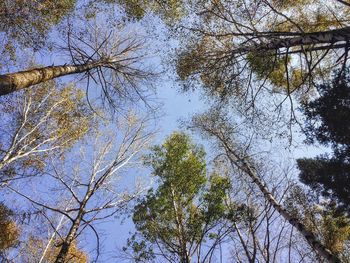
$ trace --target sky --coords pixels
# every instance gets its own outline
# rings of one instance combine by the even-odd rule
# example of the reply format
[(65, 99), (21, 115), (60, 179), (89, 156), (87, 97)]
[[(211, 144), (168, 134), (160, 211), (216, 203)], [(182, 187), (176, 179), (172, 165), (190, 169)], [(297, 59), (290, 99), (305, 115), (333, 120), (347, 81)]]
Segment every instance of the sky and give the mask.
[[(157, 92), (156, 93), (157, 101), (160, 101), (162, 105), (161, 110), (161, 116), (156, 123), (158, 132), (152, 144), (161, 144), (172, 132), (181, 130), (184, 131), (186, 127), (182, 127), (181, 122), (183, 120), (188, 120), (193, 114), (201, 112), (206, 108), (205, 103), (200, 99), (201, 95), (199, 92), (195, 92), (187, 93), (181, 92), (179, 86), (169, 78), (163, 78), (162, 80), (157, 82), (156, 87)], [(112, 257), (116, 256), (116, 248), (121, 249), (126, 243), (127, 238), (130, 237), (130, 233), (134, 230), (131, 219), (123, 215), (120, 218), (116, 217), (111, 219), (100, 225), (100, 229), (106, 234), (102, 234), (104, 241), (104, 248), (110, 252), (105, 255), (102, 255), (100, 262), (118, 262)], [(151, 171), (147, 170), (145, 175), (143, 170), (140, 171), (132, 169), (130, 173), (132, 180), (127, 180), (130, 184), (134, 183), (135, 174), (143, 180), (151, 183), (150, 175)], [(196, 142), (201, 139), (197, 136), (196, 136)], [(199, 142), (205, 144), (204, 140)]]
[[(156, 90), (155, 99), (161, 103), (160, 116), (156, 123), (157, 134), (152, 144), (161, 144), (168, 135), (177, 130), (183, 130), (186, 128), (181, 126), (180, 120), (184, 120), (188, 119), (194, 114), (203, 111), (206, 107), (205, 103), (200, 99), (201, 95), (199, 91), (182, 93), (178, 84), (173, 81), (173, 77), (163, 74), (157, 81), (154, 86)], [(100, 236), (104, 253), (100, 254), (99, 262), (119, 262), (115, 257), (117, 248), (121, 249), (126, 243), (127, 238), (134, 229), (130, 218), (125, 215), (113, 217), (103, 222), (98, 222), (96, 225), (101, 232)], [(67, 63), (67, 56), (59, 53), (46, 53), (40, 52), (35, 54), (35, 61), (40, 65), (58, 65)], [(125, 185), (129, 184), (132, 188), (135, 183), (135, 178), (138, 177), (151, 183), (149, 170), (146, 174), (136, 169), (131, 169), (128, 174), (124, 174), (125, 178), (121, 178), (121, 184)], [(81, 246), (93, 251), (96, 247), (96, 239), (88, 228), (85, 234), (81, 238)], [(80, 87), (84, 88), (85, 83), (81, 80), (81, 76), (77, 75), (64, 77), (59, 79), (60, 83), (74, 82)], [(156, 68), (160, 68), (160, 57), (156, 56), (151, 58), (149, 63), (153, 63)], [(62, 36), (57, 32), (52, 32), (52, 39), (61, 42)], [(95, 86), (92, 90), (92, 97), (99, 95), (99, 87)], [(30, 193), (35, 191), (39, 193), (39, 189), (29, 189), (21, 189)], [(48, 185), (41, 180), (43, 192)], [(163, 39), (158, 39), (159, 43), (165, 43)], [(149, 32), (144, 31), (140, 34), (148, 34)], [(155, 26), (153, 29), (157, 30), (160, 28)], [(139, 28), (144, 25), (135, 25)], [(23, 199), (19, 202), (25, 201)]]
[[(157, 92), (156, 98), (162, 102), (162, 115), (157, 123), (159, 131), (155, 139), (154, 143), (159, 144), (175, 130), (183, 129), (186, 127), (181, 127), (179, 120), (189, 119), (193, 114), (202, 112), (206, 110), (208, 105), (204, 100), (201, 100), (201, 95), (199, 91), (183, 93), (179, 91), (180, 87), (175, 83), (171, 77), (163, 76), (155, 85)], [(126, 242), (129, 236), (129, 232), (133, 230), (132, 224), (129, 219), (123, 216), (120, 218), (112, 218), (103, 223), (98, 225), (98, 228), (102, 230), (102, 239), (105, 251), (112, 253), (102, 254), (99, 261), (102, 262), (117, 262), (117, 260), (113, 259), (115, 247), (121, 248)], [(292, 150), (287, 150), (277, 158), (287, 158), (291, 160), (301, 157), (312, 157), (325, 150), (323, 147), (318, 147), (302, 146), (303, 137), (296, 139), (297, 147), (292, 148)], [(66, 63), (66, 57), (61, 57), (60, 55), (47, 53), (47, 54), (38, 53), (36, 56), (38, 63), (43, 65), (62, 64)], [(88, 231), (84, 239), (88, 244), (88, 247), (93, 249), (95, 245), (95, 239)], [(155, 19), (149, 30), (156, 30), (161, 38), (161, 34), (164, 29)], [(74, 76), (63, 79), (65, 81), (78, 81), (79, 77)], [(157, 48), (163, 49), (161, 45), (166, 45), (165, 40), (161, 39), (156, 43), (161, 46)], [(159, 58), (152, 58), (150, 63), (156, 64), (160, 62)], [(52, 35), (53, 39), (58, 38), (57, 32)], [(143, 24), (135, 26), (142, 28)], [(130, 173), (137, 172), (131, 169)], [(294, 134), (298, 137), (298, 131)], [(150, 33), (145, 30), (144, 34)], [(200, 142), (206, 145), (205, 141)], [(195, 140), (199, 140), (198, 135)], [(131, 185), (134, 180), (130, 180)]]

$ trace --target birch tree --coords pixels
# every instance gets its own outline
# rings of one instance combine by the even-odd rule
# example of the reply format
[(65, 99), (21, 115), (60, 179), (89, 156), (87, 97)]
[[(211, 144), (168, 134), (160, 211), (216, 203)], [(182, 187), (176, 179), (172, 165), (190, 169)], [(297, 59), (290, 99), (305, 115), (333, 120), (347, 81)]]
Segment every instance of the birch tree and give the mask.
[[(331, 68), (339, 68), (341, 72), (346, 68), (347, 60), (349, 31), (349, 4), (345, 1), (332, 0), (327, 2), (315, 0), (305, 1), (284, 1), (274, 0), (252, 1), (234, 0), (226, 1), (206, 0), (202, 1), (177, 2), (179, 8), (171, 10), (172, 2), (165, 4), (158, 1), (117, 1), (126, 6), (126, 10), (142, 10), (139, 12), (135, 11), (134, 17), (138, 18), (147, 11), (152, 11), (160, 15), (166, 22), (169, 14), (179, 19), (171, 24), (171, 28), (177, 30), (174, 35), (183, 40), (178, 49), (178, 58), (174, 59), (180, 79), (187, 81), (187, 84), (193, 84), (198, 81), (205, 86), (211, 95), (229, 96), (254, 92), (253, 94), (272, 83), (273, 91), (289, 95), (294, 92), (306, 96), (315, 82), (328, 76)], [(182, 10), (179, 15), (175, 10)]]
[[(171, 54), (168, 59), (174, 67), (184, 90), (189, 91), (200, 87), (210, 98), (224, 106), (233, 101), (235, 107), (239, 107), (244, 117), (257, 119), (259, 113), (264, 121), (270, 117), (272, 123), (282, 123), (280, 116), (269, 117), (271, 115), (288, 114), (288, 120), (283, 120), (290, 131), (293, 124), (303, 125), (297, 112), (298, 103), (307, 101), (318, 95), (315, 85), (326, 81), (333, 74), (342, 75), (347, 66), (348, 56), (347, 40), (349, 36), (349, 5), (344, 1), (279, 1), (275, 0), (253, 1), (223, 1), (199, 0), (180, 4), (184, 15), (171, 23), (170, 31), (180, 42), (175, 52)], [(142, 1), (121, 1), (125, 5), (136, 5), (152, 11), (154, 5), (158, 5), (157, 11), (162, 18), (167, 12), (162, 12), (162, 3), (155, 1), (149, 4)], [(260, 105), (269, 101), (269, 105)]]
[[(26, 262), (38, 262), (53, 263), (55, 260), (59, 251), (59, 243), (57, 240), (50, 243), (48, 249), (46, 249), (42, 259), (42, 253), (44, 250), (46, 240), (33, 236), (31, 236), (26, 242), (25, 246), (21, 252), (21, 260), (24, 260)], [(73, 242), (69, 250), (66, 258), (65, 263), (88, 263), (89, 261), (88, 255), (82, 250), (78, 248), (76, 242)]]
[(5, 185), (11, 180), (32, 174), (41, 170), (46, 166), (45, 159), (54, 154), (60, 155), (86, 134), (92, 124), (91, 112), (87, 104), (83, 99), (83, 94), (73, 84), (62, 88), (57, 87), (55, 83), (51, 81), (39, 86), (34, 90), (27, 90), (19, 94), (15, 94), (6, 99), (2, 99), (0, 109), (2, 118), (1, 122), (0, 135), (1, 140), (0, 147), (0, 175), (1, 185)]
[[(330, 251), (339, 257), (342, 262), (349, 262), (350, 260), (349, 248), (350, 230), (350, 221), (345, 212), (338, 208), (340, 207), (335, 200), (318, 199), (316, 194), (305, 189), (300, 185), (296, 184), (291, 188), (285, 201), (286, 209), (294, 216), (299, 218), (308, 229), (314, 232)], [(320, 257), (318, 260), (322, 260)]]
[[(82, 146), (80, 156), (74, 155), (73, 162), (69, 163), (67, 158), (60, 165), (56, 162), (52, 164), (53, 169), (46, 173), (46, 180), (33, 182), (36, 189), (51, 187), (57, 198), (52, 195), (48, 196), (37, 195), (23, 190), (18, 186), (7, 186), (12, 192), (32, 204), (39, 209), (45, 210), (47, 215), (62, 216), (68, 220), (64, 228), (59, 229), (53, 228), (56, 233), (58, 249), (57, 255), (54, 262), (66, 262), (70, 249), (80, 236), (89, 228), (96, 239), (96, 261), (100, 252), (99, 232), (93, 224), (97, 221), (104, 220), (116, 215), (132, 200), (137, 196), (142, 189), (138, 188), (127, 192), (118, 186), (118, 180), (124, 175), (128, 175), (129, 168), (134, 166), (140, 156), (141, 151), (145, 148), (151, 139), (153, 133), (147, 130), (147, 119), (140, 119), (131, 113), (127, 119), (121, 120), (117, 129), (110, 133), (101, 133), (97, 131), (91, 138), (91, 142)], [(66, 205), (59, 206), (58, 198), (62, 201), (66, 201)]]
[(292, 100), (291, 94), (295, 94), (299, 100), (307, 100), (314, 92), (313, 86), (330, 76), (331, 70), (337, 68), (340, 75), (347, 66), (349, 29), (349, 5), (342, 1), (277, 1), (265, 0), (263, 1), (196, 1), (193, 5), (191, 22), (185, 22), (179, 26), (183, 33), (183, 43), (179, 49), (176, 61), (178, 74), (181, 80), (184, 80), (187, 88), (199, 82), (211, 96), (225, 98), (234, 96), (240, 98), (242, 103), (254, 106), (255, 100), (262, 99), (258, 94), (263, 90), (283, 95), (279, 103)]
[[(246, 215), (243, 220), (235, 223), (233, 232), (229, 235), (228, 248), (235, 262), (316, 262), (325, 262), (308, 244), (302, 235), (280, 214), (274, 208), (261, 192), (257, 186), (237, 167), (233, 167), (229, 171), (230, 179), (235, 182), (236, 187), (232, 189), (231, 198), (247, 207)], [(283, 162), (270, 160), (264, 156), (255, 161), (255, 165), (258, 167), (261, 181), (268, 182), (269, 188), (278, 202), (284, 205), (286, 210), (295, 217), (306, 223), (290, 209), (291, 205), (298, 203), (299, 199), (290, 198), (293, 191), (297, 183), (293, 177), (296, 171), (291, 165)], [(225, 166), (229, 167), (231, 161), (223, 155), (219, 155), (218, 161), (225, 163)], [(307, 212), (311, 214), (315, 211), (311, 210)], [(318, 232), (315, 233), (319, 239)], [(309, 225), (305, 224), (308, 229)]]
[(256, 185), (268, 203), (287, 221), (303, 236), (311, 248), (312, 247), (320, 257), (329, 262), (341, 262), (339, 258), (323, 245), (313, 232), (309, 231), (303, 223), (297, 218), (292, 216), (277, 200), (273, 193), (269, 189), (266, 183), (262, 179), (262, 175), (259, 174), (259, 169), (254, 165), (254, 161), (248, 154), (247, 149), (236, 141), (235, 138), (236, 127), (224, 117), (218, 113), (213, 112), (212, 114), (204, 115), (195, 117), (192, 126), (197, 129), (207, 136), (214, 139), (218, 144), (218, 145), (230, 162), (232, 166), (237, 168)]

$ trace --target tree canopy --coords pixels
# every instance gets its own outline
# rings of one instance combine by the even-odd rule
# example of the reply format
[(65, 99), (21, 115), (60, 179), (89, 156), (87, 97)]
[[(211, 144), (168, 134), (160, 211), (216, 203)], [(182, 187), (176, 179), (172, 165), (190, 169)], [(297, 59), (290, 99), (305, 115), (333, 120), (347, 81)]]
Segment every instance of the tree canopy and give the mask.
[(27, 172), (33, 171), (39, 172), (45, 165), (45, 160), (56, 154), (58, 156), (68, 149), (72, 147), (74, 143), (83, 138), (93, 124), (93, 119), (91, 115), (91, 111), (83, 96), (82, 92), (72, 84), (65, 87), (58, 87), (55, 82), (49, 82), (39, 86), (32, 90), (27, 90), (19, 94), (15, 94), (9, 98), (1, 100), (0, 110), (3, 120), (7, 122), (0, 129), (0, 136), (1, 140), (0, 147), (0, 178), (3, 184), (7, 180)]
[(244, 209), (236, 204), (229, 204), (229, 190), (231, 186), (230, 180), (225, 176), (213, 173), (208, 177), (206, 169), (205, 154), (203, 148), (192, 143), (190, 137), (182, 133), (172, 133), (161, 146), (154, 147), (152, 153), (146, 157), (146, 163), (151, 166), (153, 175), (158, 185), (156, 189), (150, 189), (145, 197), (138, 202), (134, 209), (133, 220), (137, 231), (128, 241), (128, 245), (133, 250), (135, 262), (151, 260), (159, 256), (168, 262), (203, 262), (207, 260), (211, 260), (213, 252), (232, 230), (232, 222), (238, 221)]
[(7, 207), (2, 203), (0, 205), (0, 230), (1, 234), (0, 239), (0, 260), (2, 257), (2, 253), (8, 249), (15, 246), (19, 241), (18, 237), (19, 239), (20, 230), (18, 226), (13, 218), (14, 213)]
[(301, 172), (300, 175), (300, 180), (326, 197), (335, 198), (345, 210), (349, 212), (350, 204), (348, 191), (349, 191), (348, 183), (350, 178), (349, 170), (350, 152), (350, 124), (349, 120), (350, 112), (350, 96), (349, 75), (337, 76), (330, 82), (318, 86), (320, 97), (303, 106), (306, 118), (306, 127), (305, 131), (309, 143), (314, 143), (318, 142), (324, 145), (329, 145), (333, 150), (332, 156), (323, 155), (313, 159), (298, 159), (298, 166)]
[[(350, 262), (349, 246), (350, 242), (350, 80), (348, 56), (350, 33), (350, 2), (341, 0), (178, 0), (55, 0), (0, 0), (0, 262), (92, 262), (126, 259), (133, 262), (250, 262)], [(189, 120), (181, 120), (181, 126), (202, 136), (201, 145), (184, 132), (172, 132), (160, 145), (150, 146), (153, 140), (159, 141), (174, 119), (184, 117), (183, 112), (193, 112), (198, 106), (200, 111)], [(313, 158), (294, 158), (303, 143), (305, 147), (319, 145), (330, 148), (331, 152), (318, 154)], [(168, 89), (178, 85), (183, 93), (175, 96)], [(118, 231), (125, 226), (125, 230), (133, 230), (128, 239)], [(126, 246), (116, 251), (113, 241)], [(307, 137), (304, 143), (299, 136), (299, 130)]]

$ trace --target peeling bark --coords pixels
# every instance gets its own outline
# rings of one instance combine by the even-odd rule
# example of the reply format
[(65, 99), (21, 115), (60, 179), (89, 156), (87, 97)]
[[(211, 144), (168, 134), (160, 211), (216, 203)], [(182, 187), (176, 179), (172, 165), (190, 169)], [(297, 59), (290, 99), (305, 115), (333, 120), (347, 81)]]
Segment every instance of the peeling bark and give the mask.
[(67, 237), (64, 241), (62, 245), (59, 253), (55, 261), (55, 263), (63, 263), (67, 262), (65, 260), (68, 254), (69, 250), (70, 247), (75, 238), (78, 228), (79, 228), (82, 217), (78, 217), (74, 222), (69, 231), (69, 235)]

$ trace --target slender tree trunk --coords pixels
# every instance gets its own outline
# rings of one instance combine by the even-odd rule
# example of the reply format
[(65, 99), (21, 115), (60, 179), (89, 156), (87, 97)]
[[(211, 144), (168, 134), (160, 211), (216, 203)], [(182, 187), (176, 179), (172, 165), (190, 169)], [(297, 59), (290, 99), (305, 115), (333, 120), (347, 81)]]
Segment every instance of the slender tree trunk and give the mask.
[[(238, 235), (240, 241), (243, 247), (243, 249), (245, 253), (249, 263), (255, 263), (255, 248), (254, 250), (253, 255), (253, 259), (251, 256), (248, 248), (247, 245), (244, 240), (242, 236), (238, 227), (237, 226), (235, 221), (234, 224), (235, 230)], [(255, 243), (254, 246), (255, 247)]]
[(53, 242), (56, 236), (57, 231), (60, 230), (61, 227), (65, 218), (65, 217), (66, 216), (62, 215), (57, 226), (54, 230), (46, 246), (38, 263), (42, 263), (44, 261), (45, 257), (46, 254)]
[(183, 224), (180, 213), (178, 209), (178, 206), (176, 202), (175, 192), (172, 186), (171, 185), (171, 189), (172, 201), (175, 214), (175, 219), (179, 234), (178, 238), (181, 251), (180, 253), (181, 263), (190, 263), (190, 258), (188, 254), (186, 240), (184, 231), (183, 226)]
[(257, 174), (255, 169), (251, 166), (239, 152), (235, 150), (236, 146), (231, 139), (231, 127), (227, 127), (226, 125), (222, 125), (222, 120), (218, 117), (212, 114), (212, 119), (200, 119), (194, 120), (192, 129), (196, 128), (210, 136), (215, 138), (221, 145), (225, 151), (227, 157), (230, 161), (232, 166), (236, 167), (250, 177), (251, 179), (258, 187), (263, 194), (265, 198), (283, 218), (289, 222), (292, 226), (296, 228), (318, 255), (322, 257), (327, 261), (331, 263), (341, 263), (341, 260), (337, 256), (332, 254), (317, 238), (314, 234), (307, 229), (303, 223), (298, 220), (298, 218), (293, 217), (282, 207)]
[(243, 159), (233, 150), (227, 144), (223, 142), (224, 145), (229, 158), (232, 164), (240, 169), (246, 173), (258, 187), (264, 195), (268, 202), (293, 226), (302, 234), (309, 244), (318, 254), (324, 258), (329, 262), (334, 263), (341, 263), (340, 259), (331, 253), (326, 247), (322, 245), (313, 233), (306, 229), (305, 225), (301, 223), (298, 219), (293, 217), (281, 206), (273, 195), (257, 175), (254, 169)]
[(94, 190), (90, 189), (89, 189), (86, 194), (82, 202), (81, 203), (78, 213), (70, 229), (69, 230), (67, 235), (56, 258), (55, 263), (64, 263), (68, 254), (70, 246), (76, 237), (76, 235), (82, 220), (85, 213), (85, 208), (88, 201), (92, 195)]
[(59, 252), (59, 253), (56, 258), (55, 263), (64, 263), (69, 251), (69, 249), (72, 243), (75, 238), (76, 234), (81, 222), (82, 218), (82, 214), (80, 214), (74, 221), (74, 222), (71, 227), (67, 236), (63, 243)]
[(52, 66), (32, 69), (24, 71), (20, 71), (15, 73), (11, 73), (3, 75), (0, 75), (0, 96), (6, 95), (21, 89), (27, 88), (33, 85), (37, 84), (59, 77), (67, 75), (81, 73), (97, 67), (105, 65), (108, 62), (100, 61), (93, 62), (79, 65), (68, 65)]
[[(350, 39), (350, 27), (343, 27), (345, 28), (338, 29), (319, 32), (305, 33), (301, 33), (301, 36), (293, 37), (279, 38), (275, 36), (263, 35), (260, 38), (270, 40), (266, 43), (262, 44), (255, 44), (243, 46), (237, 48), (232, 51), (233, 54), (252, 52), (271, 50), (274, 50), (282, 48), (288, 48), (305, 45), (328, 44), (327, 47), (331, 48), (343, 48)], [(343, 41), (343, 45), (332, 46), (339, 43)], [(256, 36), (259, 38), (259, 32)]]

